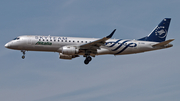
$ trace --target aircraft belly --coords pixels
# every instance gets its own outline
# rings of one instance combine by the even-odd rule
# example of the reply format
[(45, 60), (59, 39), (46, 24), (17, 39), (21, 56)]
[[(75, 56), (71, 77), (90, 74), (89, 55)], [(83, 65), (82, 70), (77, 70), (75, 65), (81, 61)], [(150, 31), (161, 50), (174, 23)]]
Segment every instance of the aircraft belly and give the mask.
[(129, 47), (125, 48), (127, 47), (123, 47), (115, 51), (112, 52), (116, 55), (131, 54), (132, 54), (134, 49), (135, 48)]
[(110, 54), (111, 54), (110, 50), (103, 48), (97, 50), (97, 55)]

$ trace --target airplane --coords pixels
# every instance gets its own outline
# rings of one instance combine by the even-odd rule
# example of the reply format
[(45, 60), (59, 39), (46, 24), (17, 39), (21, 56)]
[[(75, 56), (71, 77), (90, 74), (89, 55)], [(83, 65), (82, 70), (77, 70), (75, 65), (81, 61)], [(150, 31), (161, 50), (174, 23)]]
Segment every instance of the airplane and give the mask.
[(164, 18), (153, 30), (150, 34), (142, 38), (138, 39), (129, 40), (125, 39), (111, 39), (116, 30), (115, 28), (112, 32), (112, 33), (105, 37), (101, 38), (90, 38), (70, 37), (55, 36), (31, 35), (25, 35), (14, 38), (13, 40), (5, 44), (5, 47), (10, 49), (19, 50), (23, 53), (22, 59), (26, 58), (25, 57), (25, 52), (28, 51), (38, 51), (55, 52), (59, 53), (59, 58), (61, 59), (65, 59), (70, 60), (79, 56), (82, 55), (85, 57), (84, 63), (87, 65), (92, 59), (92, 57), (94, 57), (98, 55), (104, 55), (108, 54), (113, 55), (117, 55), (132, 54), (150, 51), (168, 48), (173, 46), (173, 45), (169, 43), (175, 39), (170, 39), (166, 41), (166, 38), (168, 31), (171, 19), (172, 18)]

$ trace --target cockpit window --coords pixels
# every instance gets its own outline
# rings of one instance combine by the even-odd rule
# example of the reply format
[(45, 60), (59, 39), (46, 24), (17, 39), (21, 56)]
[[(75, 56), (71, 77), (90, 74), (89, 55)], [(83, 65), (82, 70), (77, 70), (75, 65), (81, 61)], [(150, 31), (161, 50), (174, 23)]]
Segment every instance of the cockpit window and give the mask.
[(21, 38), (16, 37), (18, 38), (14, 38), (13, 40), (19, 40)]

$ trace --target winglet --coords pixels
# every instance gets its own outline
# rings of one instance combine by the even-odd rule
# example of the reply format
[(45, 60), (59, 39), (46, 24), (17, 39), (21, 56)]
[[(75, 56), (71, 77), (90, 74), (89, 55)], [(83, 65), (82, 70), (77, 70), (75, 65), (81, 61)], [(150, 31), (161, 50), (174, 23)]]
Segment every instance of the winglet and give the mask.
[(115, 32), (116, 30), (115, 28), (112, 33), (105, 38), (111, 38)]

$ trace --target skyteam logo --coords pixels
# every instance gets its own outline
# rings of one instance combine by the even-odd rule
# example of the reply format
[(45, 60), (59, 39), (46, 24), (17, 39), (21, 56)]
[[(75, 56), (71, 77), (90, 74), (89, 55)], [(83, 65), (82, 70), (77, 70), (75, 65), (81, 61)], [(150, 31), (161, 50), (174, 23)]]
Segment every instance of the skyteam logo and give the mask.
[(160, 38), (165, 38), (167, 34), (167, 31), (166, 31), (164, 26), (159, 26), (161, 27), (157, 27), (155, 31), (155, 35), (159, 37)]
[[(135, 43), (126, 43), (130, 41), (131, 40), (123, 40), (123, 42), (121, 38), (120, 40), (118, 40), (115, 42), (107, 42), (105, 45), (108, 47), (110, 47), (115, 48), (111, 50), (113, 51), (118, 51), (118, 52), (114, 54), (116, 55), (121, 53), (129, 47), (135, 47), (138, 45)], [(110, 46), (107, 44), (112, 44)], [(123, 47), (122, 48), (122, 49), (119, 48)]]

